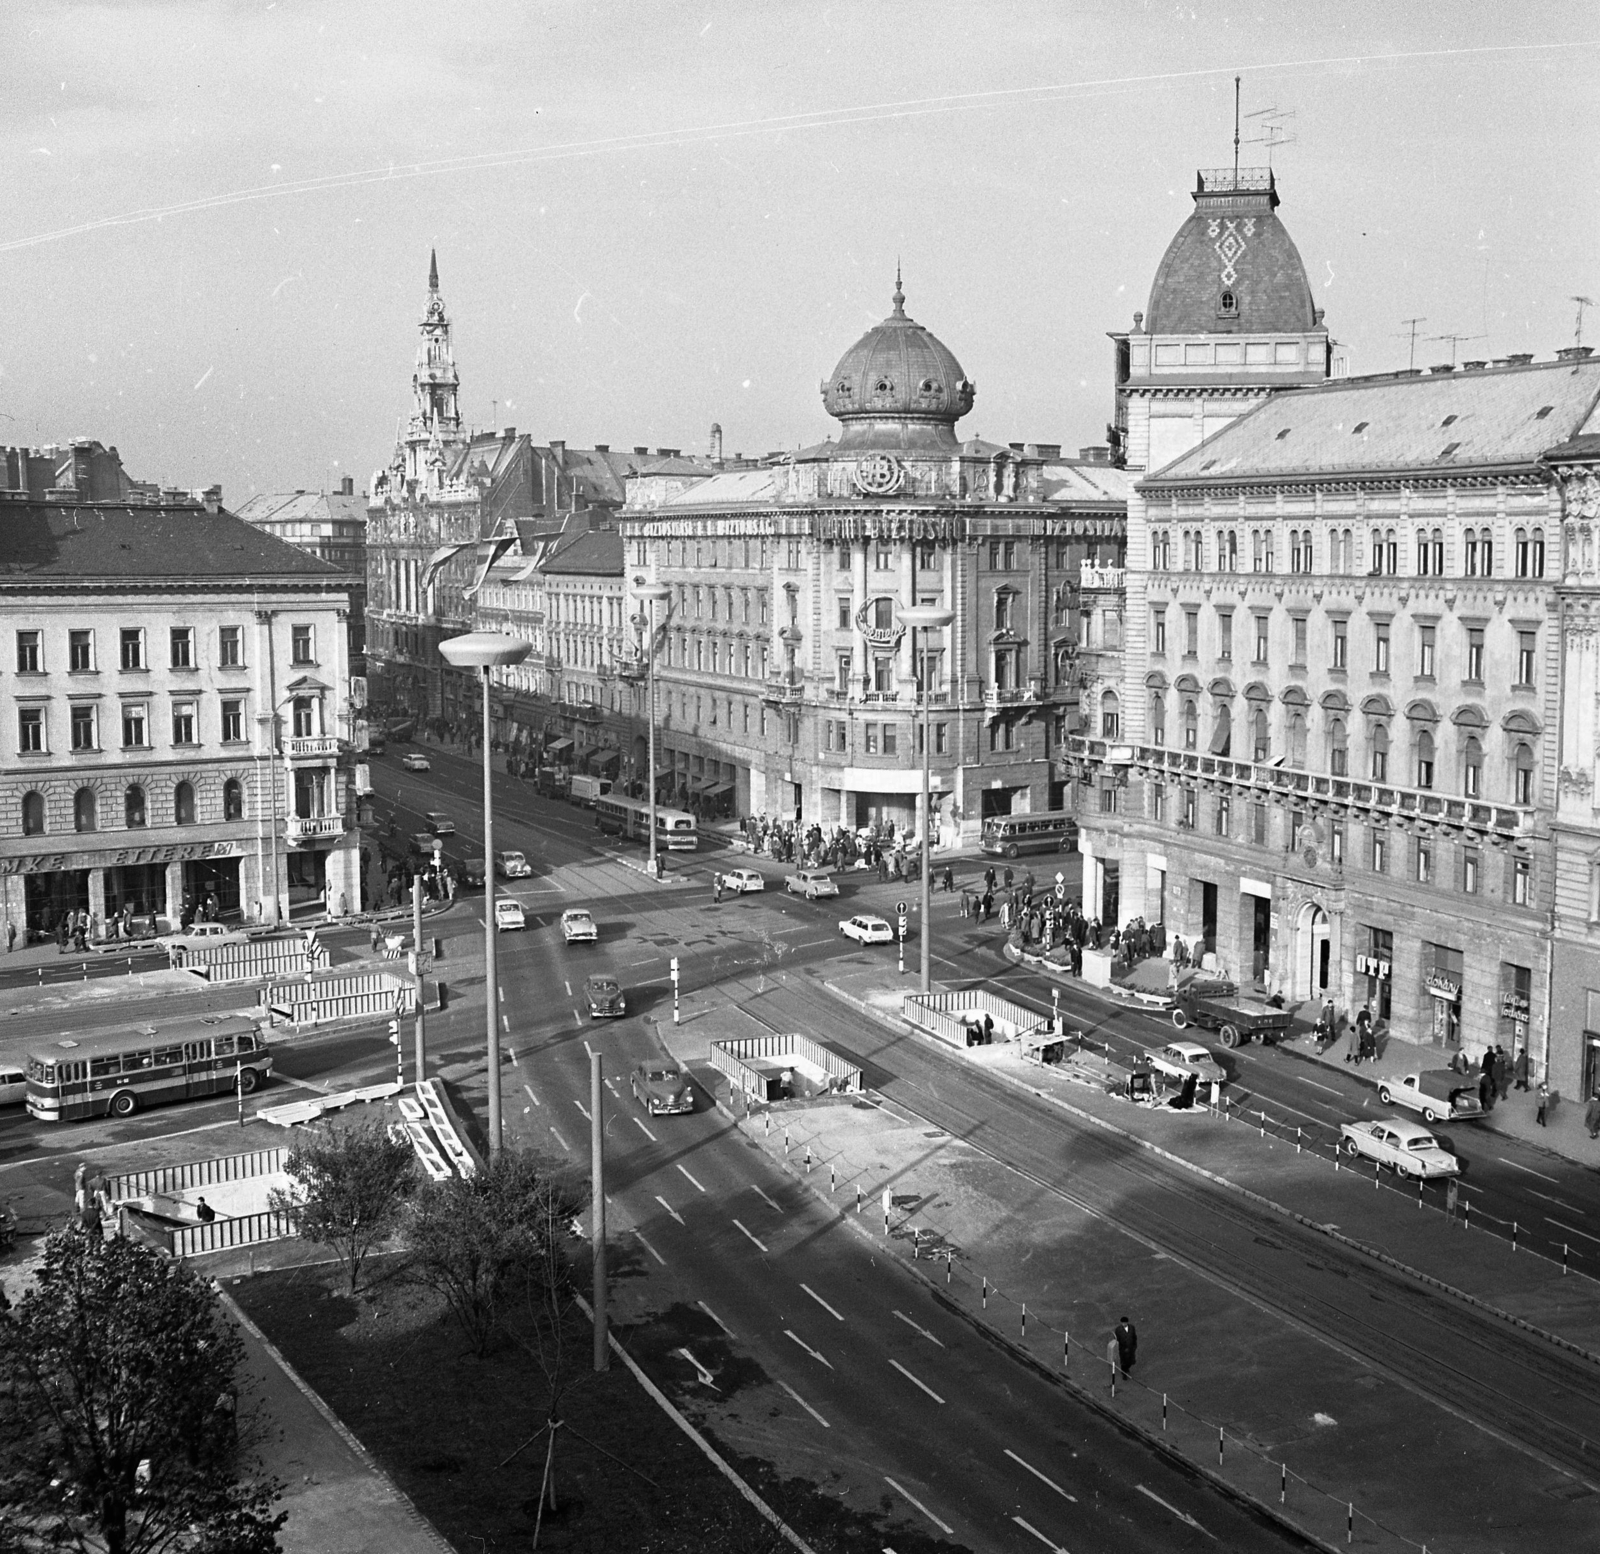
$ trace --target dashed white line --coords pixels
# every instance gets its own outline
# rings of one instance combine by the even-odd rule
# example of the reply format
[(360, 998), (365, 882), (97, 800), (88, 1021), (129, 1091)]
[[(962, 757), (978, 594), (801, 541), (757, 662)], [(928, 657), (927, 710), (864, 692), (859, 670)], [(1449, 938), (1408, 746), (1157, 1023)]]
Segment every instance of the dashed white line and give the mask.
[(505, 990), (504, 986), (500, 986), (497, 989), (499, 1003), (505, 1003)]
[(940, 1348), (946, 1347), (931, 1332), (922, 1327), (901, 1311), (894, 1310), (893, 1315), (924, 1337)]
[(775, 1210), (781, 1212), (780, 1206), (764, 1191), (758, 1186), (753, 1186), (752, 1190), (756, 1192), (767, 1204)]
[(818, 1304), (838, 1321), (843, 1323), (844, 1319), (840, 1313), (806, 1284), (802, 1284), (800, 1288)]
[(954, 1536), (954, 1529), (932, 1513), (931, 1511), (893, 1479), (885, 1475), (885, 1482), (938, 1527), (948, 1536)]
[(1170, 1504), (1141, 1483), (1136, 1489), (1161, 1506), (1183, 1523), (1200, 1531), (1215, 1541), (1214, 1535), (1210, 1533), (1192, 1517)]
[(945, 1403), (944, 1399), (897, 1361), (891, 1358), (889, 1363), (910, 1381), (941, 1405)]
[(1560, 1180), (1544, 1173), (1504, 1157), (1495, 1157), (1502, 1163), (1556, 1185), (1560, 1185)]
[(575, 1024), (579, 1029), (584, 1029), (584, 1023), (581, 1015), (579, 1011), (574, 1008), (573, 1013)]
[(1067, 1550), (1034, 1527), (1019, 1515), (1012, 1514), (1012, 1521), (1027, 1531), (1055, 1554), (1068, 1554)]
[(657, 1262), (665, 1266), (665, 1260), (655, 1249), (638, 1229), (634, 1228), (632, 1233), (637, 1237), (645, 1248)]
[(523, 1087), (526, 1093), (535, 1106), (541, 1106), (542, 1104), (530, 1085), (525, 1083)]
[(696, 1303), (730, 1339), (735, 1336), (732, 1331), (702, 1299)]
[(572, 991), (570, 981), (564, 981), (564, 986), (567, 996), (572, 997)]
[(594, 1053), (586, 1037), (582, 1042), (586, 1054), (592, 1061)]
[(658, 1142), (657, 1138), (643, 1122), (638, 1117), (633, 1117), (632, 1119), (652, 1142)]
[(788, 1384), (780, 1380), (779, 1385), (824, 1428), (831, 1428), (827, 1420), (809, 1404)]
[(682, 1226), (684, 1222), (682, 1218), (664, 1198), (659, 1195), (654, 1195), (656, 1200), (676, 1222)]
[(510, 1024), (508, 1015), (502, 1013), (501, 1018), (502, 1029), (506, 1034), (510, 1034)]
[(1529, 1189), (1530, 1195), (1555, 1205), (1564, 1211), (1581, 1215), (1586, 1212), (1551, 1195), (1545, 1194), (1536, 1190)]
[(785, 1329), (785, 1334), (794, 1342), (806, 1352), (829, 1369), (834, 1369), (824, 1355), (807, 1344), (796, 1334), (791, 1330)]
[(700, 1192), (705, 1193), (707, 1190), (681, 1163), (677, 1163), (677, 1168)]
[(1321, 1083), (1301, 1075), (1293, 1075), (1300, 1082), (1314, 1087), (1341, 1098), (1343, 1093), (1333, 1087)]
[(586, 1120), (592, 1120), (591, 1114), (581, 1101), (574, 1099), (574, 1103), (582, 1114)]
[(1077, 1504), (1077, 1498), (1063, 1489), (1051, 1479), (1007, 1447), (1004, 1454), (1010, 1458), (1045, 1484), (1070, 1501)]
[(566, 1142), (563, 1137), (555, 1126), (551, 1125), (550, 1130), (563, 1150), (570, 1151), (570, 1147)]
[(760, 1250), (765, 1254), (768, 1250), (767, 1246), (743, 1225), (738, 1219), (733, 1219), (733, 1224)]
[(605, 1077), (603, 1081), (605, 1085), (614, 1095), (617, 1093), (614, 1083), (609, 1077)]
[(1546, 1215), (1547, 1222), (1554, 1225), (1570, 1234), (1574, 1234), (1593, 1241), (1600, 1242), (1600, 1237), (1591, 1234), (1566, 1225)]

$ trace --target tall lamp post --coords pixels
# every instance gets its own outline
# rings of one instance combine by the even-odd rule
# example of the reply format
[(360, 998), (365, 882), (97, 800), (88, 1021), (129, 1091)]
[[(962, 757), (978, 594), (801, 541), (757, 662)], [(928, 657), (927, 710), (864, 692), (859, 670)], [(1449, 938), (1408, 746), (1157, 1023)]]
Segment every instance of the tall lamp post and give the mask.
[(531, 643), (496, 632), (477, 631), (440, 642), (440, 655), (453, 667), (480, 671), (482, 699), (483, 820), (485, 874), (489, 909), (485, 913), (486, 1008), (485, 1017), (488, 1087), (488, 1142), (491, 1155), (498, 1155), (502, 1146), (502, 1121), (497, 936), (493, 908), (493, 831), (490, 692), (490, 668), (520, 663), (531, 652)]
[(655, 700), (655, 670), (656, 652), (655, 607), (658, 602), (664, 602), (672, 596), (670, 586), (659, 583), (641, 583), (635, 586), (634, 595), (646, 608), (646, 625), (648, 644), (647, 675), (647, 743), (649, 811), (649, 846), (648, 871), (652, 880), (659, 877), (656, 801)]
[(922, 772), (920, 977), (920, 993), (931, 993), (931, 858), (930, 854), (931, 812), (930, 794), (931, 748), (930, 710), (931, 702), (928, 668), (928, 633), (949, 626), (955, 613), (944, 606), (905, 606), (897, 612), (898, 619), (908, 629), (922, 632), (922, 648), (917, 677), (922, 707)]

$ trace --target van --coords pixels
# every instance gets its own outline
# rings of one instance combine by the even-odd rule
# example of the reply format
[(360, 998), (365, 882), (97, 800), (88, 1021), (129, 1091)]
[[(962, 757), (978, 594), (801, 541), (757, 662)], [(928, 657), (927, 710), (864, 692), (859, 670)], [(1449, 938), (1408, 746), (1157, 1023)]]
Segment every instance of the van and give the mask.
[(612, 784), (610, 779), (575, 772), (570, 779), (569, 801), (582, 807), (592, 808), (596, 799), (606, 796), (611, 792)]

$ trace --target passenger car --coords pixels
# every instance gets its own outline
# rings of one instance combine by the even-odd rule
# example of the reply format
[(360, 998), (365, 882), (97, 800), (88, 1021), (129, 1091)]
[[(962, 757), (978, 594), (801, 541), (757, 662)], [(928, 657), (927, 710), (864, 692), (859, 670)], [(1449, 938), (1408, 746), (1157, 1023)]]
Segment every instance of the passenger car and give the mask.
[(26, 1074), (23, 1068), (0, 1063), (0, 1105), (21, 1104), (26, 1100)]
[(527, 921), (522, 903), (510, 898), (499, 898), (494, 903), (494, 920), (497, 931), (518, 930), (525, 928)]
[(586, 942), (595, 942), (598, 938), (597, 925), (588, 909), (573, 908), (563, 911), (561, 918), (561, 929), (565, 943)]
[(456, 831), (456, 826), (453, 820), (446, 814), (440, 811), (428, 811), (425, 816), (430, 831), (435, 835), (453, 835)]
[(808, 900), (836, 897), (840, 894), (838, 884), (827, 872), (814, 870), (801, 870), (787, 876), (785, 880), (785, 890), (790, 893), (803, 895)]
[(1144, 1055), (1153, 1068), (1181, 1080), (1193, 1073), (1201, 1084), (1226, 1083), (1228, 1075), (1202, 1044), (1189, 1041), (1174, 1041), (1159, 1049), (1147, 1050)]
[(610, 974), (598, 973), (588, 977), (585, 982), (584, 991), (591, 1018), (614, 1018), (626, 1015), (626, 1001), (619, 984)]
[(1348, 1154), (1365, 1156), (1388, 1166), (1399, 1174), (1425, 1178), (1460, 1175), (1460, 1162), (1439, 1145), (1431, 1133), (1419, 1123), (1392, 1118), (1367, 1120), (1343, 1124), (1341, 1128), (1343, 1147)]
[(420, 752), (412, 751), (405, 754), (402, 758), (401, 764), (404, 770), (414, 772), (431, 770), (431, 764), (428, 757)]
[(1382, 1103), (1403, 1105), (1421, 1112), (1427, 1122), (1481, 1117), (1484, 1109), (1479, 1094), (1477, 1076), (1460, 1074), (1448, 1069), (1414, 1072), (1379, 1085), (1379, 1096)]
[(412, 833), (410, 839), (413, 850), (426, 855), (431, 855), (434, 851), (438, 840), (432, 832), (426, 831)]
[(838, 926), (842, 934), (863, 944), (890, 943), (894, 941), (894, 931), (890, 924), (881, 917), (864, 914), (841, 921)]
[(495, 870), (498, 877), (505, 878), (529, 878), (533, 872), (523, 852), (514, 850), (498, 851), (495, 857)]
[(691, 1112), (694, 1107), (693, 1088), (686, 1073), (675, 1064), (640, 1064), (632, 1072), (630, 1083), (635, 1099), (650, 1115)]
[(721, 877), (723, 889), (740, 894), (764, 891), (765, 887), (764, 876), (752, 869), (736, 869), (723, 872)]
[(160, 936), (156, 942), (159, 949), (168, 951), (214, 945), (247, 942), (249, 936), (245, 931), (229, 927), (221, 922), (209, 921), (196, 921), (188, 929)]

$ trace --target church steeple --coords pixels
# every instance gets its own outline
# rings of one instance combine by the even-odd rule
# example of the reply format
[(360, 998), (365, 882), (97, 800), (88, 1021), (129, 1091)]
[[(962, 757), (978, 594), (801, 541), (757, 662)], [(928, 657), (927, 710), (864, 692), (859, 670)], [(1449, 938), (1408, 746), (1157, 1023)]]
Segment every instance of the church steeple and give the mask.
[(413, 410), (401, 445), (397, 452), (408, 490), (425, 493), (440, 489), (449, 457), (464, 440), (459, 409), (459, 379), (453, 358), (451, 325), (440, 296), (436, 251), (431, 250), (425, 314), (419, 325), (420, 336), (413, 379)]
[(430, 293), (437, 293), (439, 288), (436, 250), (430, 250), (430, 265), (428, 287)]

